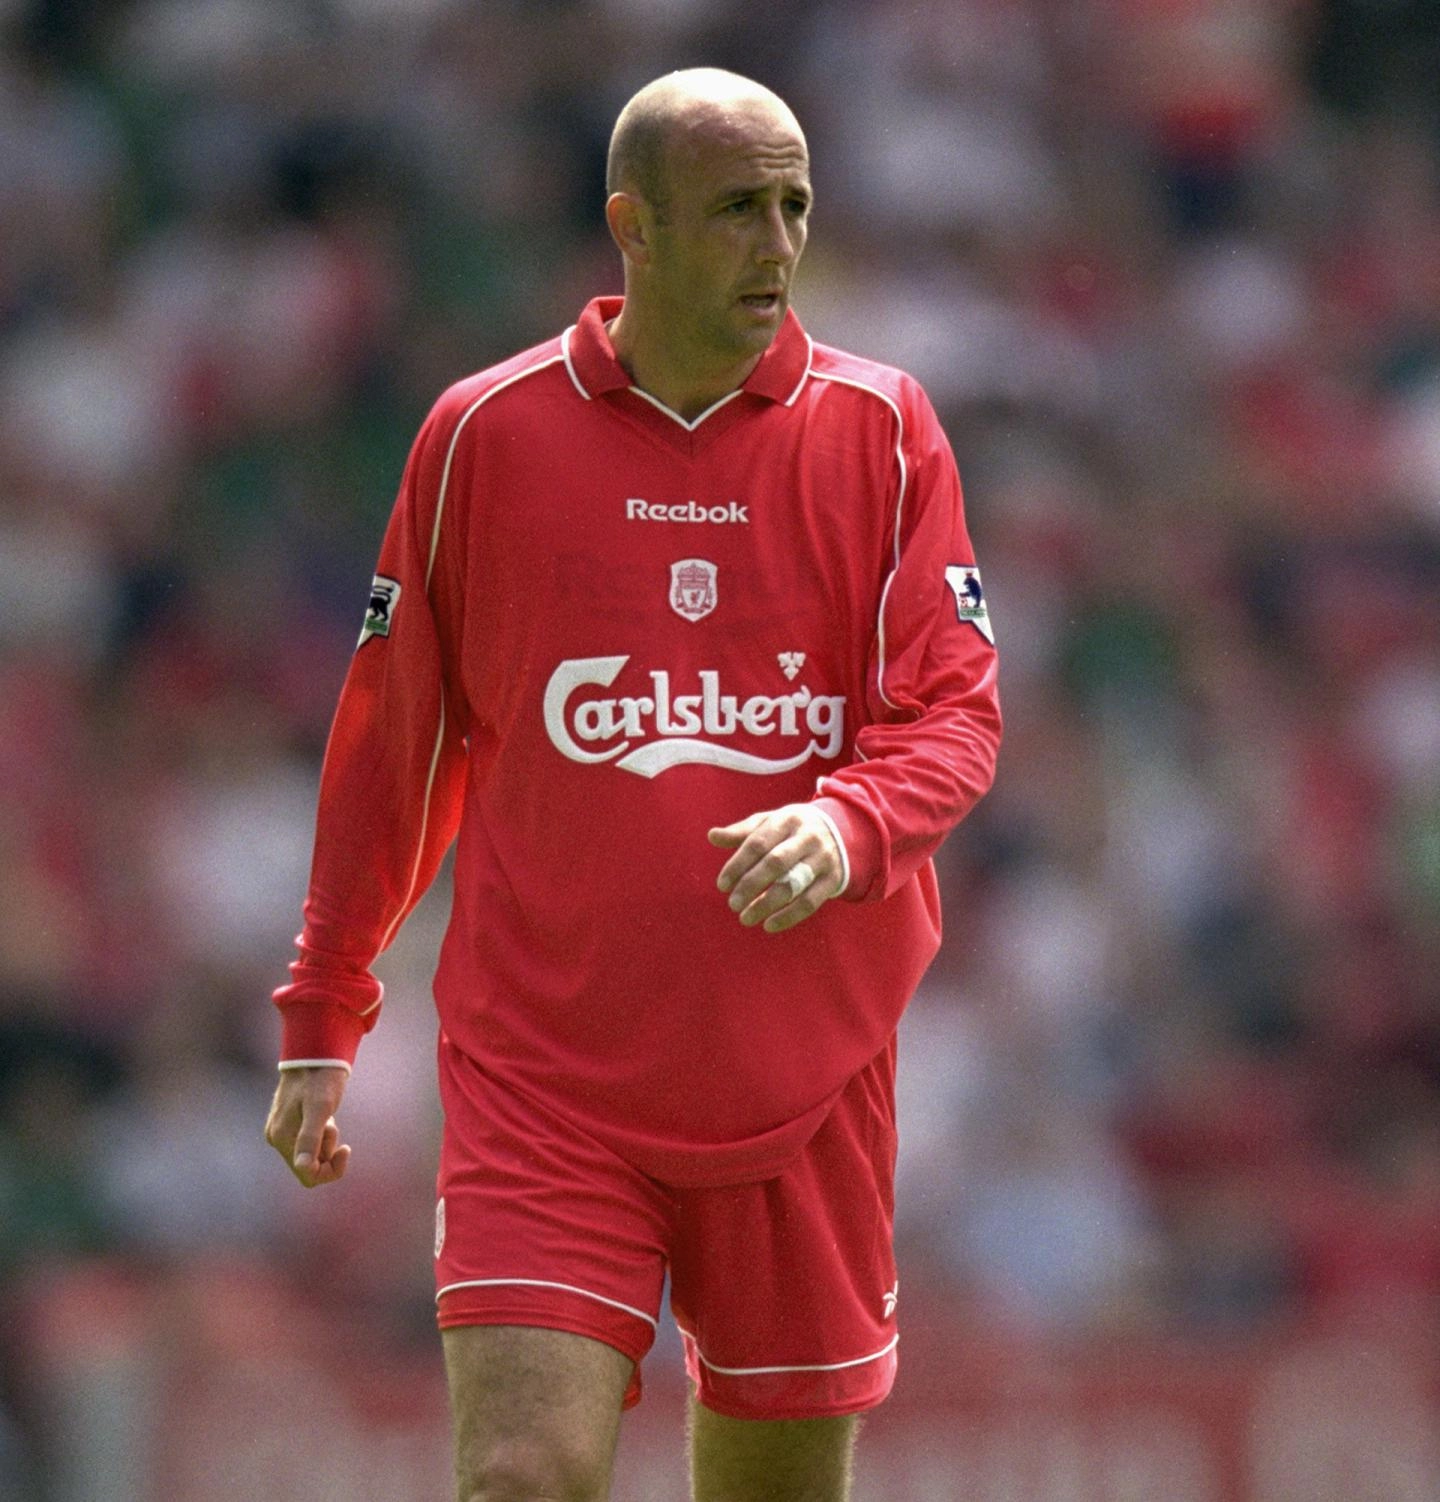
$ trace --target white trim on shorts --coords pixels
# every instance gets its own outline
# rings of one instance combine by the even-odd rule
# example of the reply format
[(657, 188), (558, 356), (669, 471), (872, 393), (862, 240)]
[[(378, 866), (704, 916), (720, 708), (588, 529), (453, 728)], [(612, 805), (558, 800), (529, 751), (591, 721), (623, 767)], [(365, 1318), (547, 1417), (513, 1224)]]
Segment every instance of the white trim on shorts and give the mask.
[(731, 1376), (743, 1376), (809, 1372), (826, 1372), (842, 1370), (882, 1359), (896, 1348), (899, 1337), (898, 1333), (879, 1351), (872, 1354), (837, 1363), (805, 1365), (780, 1365), (749, 1368), (729, 1368), (720, 1366), (707, 1359), (700, 1350), (693, 1334), (680, 1326), (681, 1333), (689, 1342), (697, 1358), (707, 1369), (720, 1375)]
[(519, 1286), (548, 1288), (574, 1293), (610, 1306), (637, 1317), (649, 1325), (658, 1333), (658, 1323), (655, 1318), (625, 1303), (586, 1289), (554, 1281), (525, 1278), (489, 1278), (461, 1281), (447, 1285), (439, 1290), (436, 1295), (437, 1303), (443, 1295), (461, 1288), (499, 1286)]

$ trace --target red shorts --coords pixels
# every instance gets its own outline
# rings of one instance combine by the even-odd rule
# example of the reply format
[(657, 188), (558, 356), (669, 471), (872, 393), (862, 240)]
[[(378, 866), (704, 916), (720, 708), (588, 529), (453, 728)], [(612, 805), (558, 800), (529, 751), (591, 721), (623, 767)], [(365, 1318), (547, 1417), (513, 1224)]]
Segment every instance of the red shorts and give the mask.
[(895, 1133), (893, 1043), (850, 1083), (813, 1139), (779, 1176), (759, 1183), (696, 1189), (668, 1187), (644, 1175), (548, 1107), (502, 1087), (444, 1038), (439, 1073), (445, 1120), (438, 1185), (436, 1270), (440, 1327), (501, 1324), (558, 1329), (602, 1340), (637, 1363), (624, 1406), (640, 1398), (640, 1363), (655, 1338), (665, 1272), (671, 1275), (671, 1305), (699, 1402), (720, 1414), (749, 1419), (790, 1419), (857, 1413), (886, 1399), (896, 1371), (896, 1280), (892, 1236)]

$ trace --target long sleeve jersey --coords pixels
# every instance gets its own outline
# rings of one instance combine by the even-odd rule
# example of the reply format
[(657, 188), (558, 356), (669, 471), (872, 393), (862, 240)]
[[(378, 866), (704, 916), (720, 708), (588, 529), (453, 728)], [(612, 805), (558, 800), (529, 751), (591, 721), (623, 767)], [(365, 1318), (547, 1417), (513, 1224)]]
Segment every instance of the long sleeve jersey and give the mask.
[[(1000, 736), (995, 647), (950, 448), (923, 390), (906, 374), (811, 342), (792, 312), (743, 387), (688, 422), (631, 384), (605, 332), (621, 301), (600, 298), (560, 337), (455, 385), (436, 402), (411, 451), (323, 764), (312, 875), (292, 981), (274, 995), (283, 1015), (282, 1063), (352, 1060), (382, 1001), (372, 968), (456, 841), (453, 910), (434, 983), (441, 1027), (450, 1040), (511, 1089), (545, 1102), (655, 1178), (680, 1186), (740, 1182), (774, 1174), (818, 1126), (845, 1083), (886, 1045), (940, 939), (933, 851), (990, 785)], [(809, 800), (828, 818), (846, 857), (845, 890), (802, 924), (776, 936), (741, 925), (715, 882), (725, 858), (706, 832), (760, 810)]]

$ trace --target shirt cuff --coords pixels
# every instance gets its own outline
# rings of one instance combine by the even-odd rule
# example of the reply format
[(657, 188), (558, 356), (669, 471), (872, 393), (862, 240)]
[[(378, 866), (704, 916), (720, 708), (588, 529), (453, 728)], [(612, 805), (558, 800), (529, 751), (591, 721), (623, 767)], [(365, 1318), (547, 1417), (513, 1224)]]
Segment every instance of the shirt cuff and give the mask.
[(822, 819), (828, 828), (836, 844), (841, 864), (841, 880), (839, 889), (831, 896), (837, 898), (843, 896), (849, 885), (851, 872), (848, 852), (845, 839), (834, 817), (817, 801), (814, 805), (815, 811)]
[(844, 884), (840, 890), (849, 901), (860, 901), (868, 897), (875, 886), (882, 867), (882, 842), (880, 833), (866, 816), (843, 799), (823, 795), (812, 800), (812, 805), (834, 832), (841, 849), (844, 866)]
[(301, 1067), (315, 1063), (353, 1065), (360, 1042), (374, 1016), (362, 1017), (342, 1005), (320, 1002), (292, 1002), (281, 1006), (282, 1036), (280, 1055), (282, 1067)]

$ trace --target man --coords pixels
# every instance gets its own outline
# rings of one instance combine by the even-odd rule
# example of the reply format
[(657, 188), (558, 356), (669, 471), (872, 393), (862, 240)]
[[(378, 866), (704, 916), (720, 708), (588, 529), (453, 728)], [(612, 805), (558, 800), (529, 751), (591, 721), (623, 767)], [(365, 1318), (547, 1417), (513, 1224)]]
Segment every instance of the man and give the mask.
[(412, 451), (327, 753), (302, 951), (281, 991), (284, 1063), (266, 1134), (306, 1186), (338, 1181), (350, 1161), (334, 1120), (350, 1065), (381, 1001), (369, 968), (425, 889), (458, 830), (454, 910), (436, 976), (444, 1130), (437, 1211), (437, 1301), (455, 1417), (461, 1498), (605, 1498), (622, 1407), (636, 1401), (666, 1269), (696, 1391), (690, 1437), (695, 1497), (730, 1502), (844, 1498), (857, 1413), (883, 1401), (894, 1379), (896, 1283), (891, 1242), (896, 1024), (940, 937), (932, 850), (989, 786), (1000, 733), (994, 651), (949, 448), (922, 391), (904, 374), (811, 343), (787, 305), (812, 202), (805, 138), (784, 102), (752, 81), (704, 68), (666, 76), (640, 91), (619, 116), (610, 148), (606, 220), (625, 261), (625, 298), (595, 300), (563, 336), (457, 385), (439, 399)]

